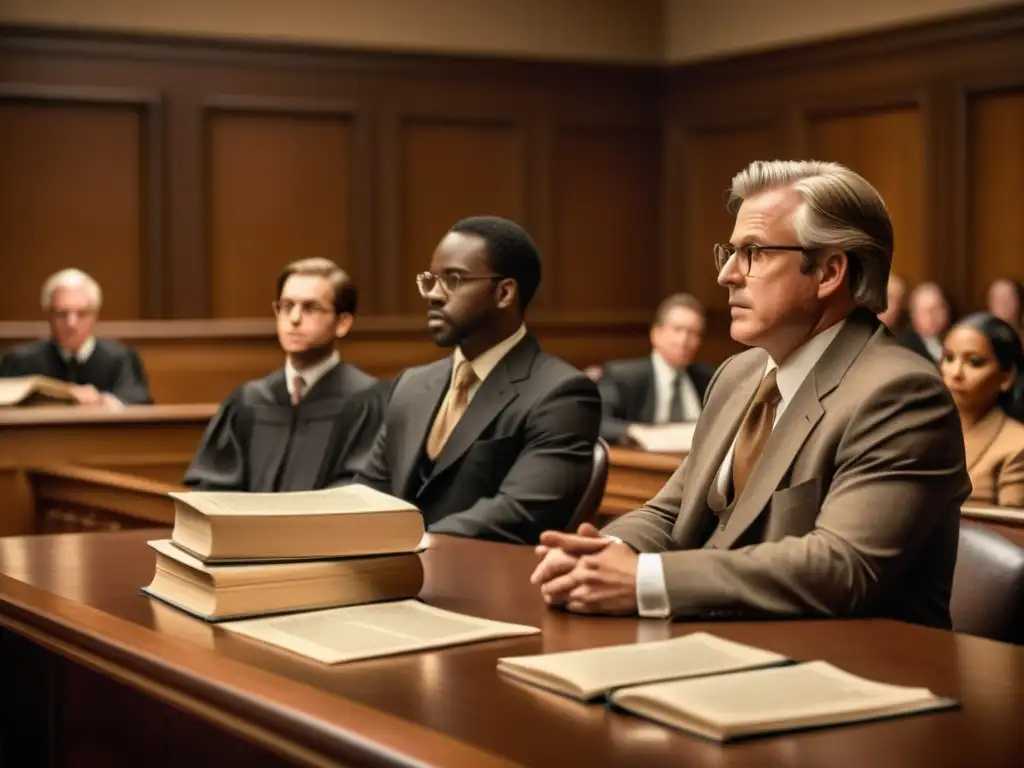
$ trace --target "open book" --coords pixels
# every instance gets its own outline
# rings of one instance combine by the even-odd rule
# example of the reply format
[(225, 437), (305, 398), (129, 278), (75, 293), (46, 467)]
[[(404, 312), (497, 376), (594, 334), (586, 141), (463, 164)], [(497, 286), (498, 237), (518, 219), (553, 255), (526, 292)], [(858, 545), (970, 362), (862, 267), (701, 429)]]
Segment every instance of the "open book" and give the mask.
[(614, 689), (650, 682), (693, 677), (785, 663), (789, 661), (787, 657), (701, 632), (666, 640), (533, 656), (503, 658), (498, 661), (498, 670), (511, 677), (585, 701), (603, 696)]
[(72, 393), (73, 385), (67, 382), (40, 375), (8, 378), (0, 378), (0, 406), (57, 404), (62, 403), (67, 404), (76, 402), (75, 398)]
[(672, 681), (621, 689), (610, 695), (612, 705), (645, 718), (717, 741), (724, 741), (764, 734), (851, 723), (956, 707), (957, 701), (938, 697), (926, 689), (882, 684), (847, 673), (823, 661), (693, 679)]
[(275, 559), (303, 559), (341, 557), (414, 551), (424, 536), (424, 526), (421, 512), (410, 503), (363, 485), (351, 485), (314, 491), (267, 493), (223, 492), (174, 492), (169, 494), (175, 501), (175, 520), (172, 536), (174, 543), (205, 562), (222, 562)]
[(147, 542), (157, 553), (154, 579), (143, 591), (208, 621), (325, 608), (415, 597), (422, 587), (424, 572), (419, 556), (410, 553), (339, 559), (221, 565), (204, 564), (165, 539)]
[(414, 599), (274, 617), (222, 623), (221, 628), (267, 643), (327, 664), (332, 664), (499, 638), (539, 634), (539, 628), (493, 621), (464, 615), (429, 606)]
[(684, 422), (665, 424), (632, 424), (628, 429), (627, 435), (633, 439), (642, 450), (663, 453), (688, 453), (690, 450), (696, 422)]

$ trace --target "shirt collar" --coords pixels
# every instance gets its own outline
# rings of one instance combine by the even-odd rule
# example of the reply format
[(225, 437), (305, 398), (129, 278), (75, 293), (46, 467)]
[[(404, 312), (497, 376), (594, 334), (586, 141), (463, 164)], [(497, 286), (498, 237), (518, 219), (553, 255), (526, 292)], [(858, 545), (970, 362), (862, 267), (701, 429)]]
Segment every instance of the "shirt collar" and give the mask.
[[(479, 381), (483, 382), (490, 373), (496, 368), (498, 364), (508, 353), (514, 347), (525, 338), (527, 331), (524, 323), (514, 333), (489, 349), (470, 362), (473, 371)], [(453, 357), (452, 380), (461, 363), (467, 359), (460, 348), (456, 348)]]
[(686, 372), (686, 365), (678, 369), (674, 368), (665, 361), (658, 352), (652, 351), (651, 355), (652, 363), (656, 373), (670, 381), (674, 379), (676, 375)]
[(845, 324), (845, 319), (815, 335), (796, 350), (779, 366), (770, 356), (764, 374), (778, 368), (776, 382), (782, 399), (786, 404), (791, 400), (807, 376), (814, 367)]
[(85, 364), (95, 351), (96, 341), (95, 337), (91, 336), (85, 340), (76, 353), (71, 352), (58, 343), (57, 348), (62, 360), (67, 364), (73, 357), (78, 364)]
[(289, 394), (293, 394), (293, 382), (296, 375), (301, 376), (304, 382), (303, 394), (310, 391), (317, 381), (340, 363), (340, 354), (335, 350), (329, 357), (311, 367), (301, 370), (294, 367), (290, 359), (286, 361), (285, 369), (286, 377), (286, 384)]

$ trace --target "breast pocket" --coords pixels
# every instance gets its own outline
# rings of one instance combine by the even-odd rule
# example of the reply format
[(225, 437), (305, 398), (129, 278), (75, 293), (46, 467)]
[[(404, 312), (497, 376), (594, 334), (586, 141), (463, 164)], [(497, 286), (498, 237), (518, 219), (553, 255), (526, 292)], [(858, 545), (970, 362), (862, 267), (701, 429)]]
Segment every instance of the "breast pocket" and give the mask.
[(802, 536), (814, 529), (821, 505), (821, 479), (817, 477), (790, 487), (776, 491), (771, 498), (764, 538), (768, 541), (776, 541), (789, 536)]

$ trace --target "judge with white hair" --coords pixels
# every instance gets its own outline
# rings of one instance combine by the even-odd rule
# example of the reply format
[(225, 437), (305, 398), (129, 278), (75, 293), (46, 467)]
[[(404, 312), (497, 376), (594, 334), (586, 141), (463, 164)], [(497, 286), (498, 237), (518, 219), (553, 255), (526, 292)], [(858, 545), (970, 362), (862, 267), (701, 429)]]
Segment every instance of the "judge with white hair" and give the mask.
[(12, 348), (0, 357), (0, 377), (43, 375), (75, 384), (73, 391), (79, 404), (113, 406), (152, 403), (146, 374), (138, 354), (132, 349), (117, 341), (95, 338), (94, 327), (102, 302), (102, 292), (97, 282), (82, 270), (64, 269), (49, 277), (41, 289), (41, 306), (48, 315), (51, 335), (49, 339), (35, 341)]

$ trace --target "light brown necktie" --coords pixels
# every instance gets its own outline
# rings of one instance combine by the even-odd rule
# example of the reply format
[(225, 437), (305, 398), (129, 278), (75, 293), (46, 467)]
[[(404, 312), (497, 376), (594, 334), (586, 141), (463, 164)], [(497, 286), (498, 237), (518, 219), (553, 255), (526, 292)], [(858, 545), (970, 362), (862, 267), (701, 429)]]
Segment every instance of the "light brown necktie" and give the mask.
[(305, 381), (301, 375), (295, 375), (292, 380), (291, 403), (294, 406), (298, 405), (303, 395), (303, 390), (305, 385)]
[(478, 380), (469, 361), (462, 361), (457, 369), (454, 380), (436, 417), (427, 441), (427, 456), (433, 461), (438, 457), (452, 432), (467, 408), (469, 391), (473, 383)]
[(777, 405), (781, 398), (776, 381), (776, 369), (772, 369), (762, 381), (741, 424), (734, 447), (732, 471), (733, 500), (740, 498), (772, 432)]

